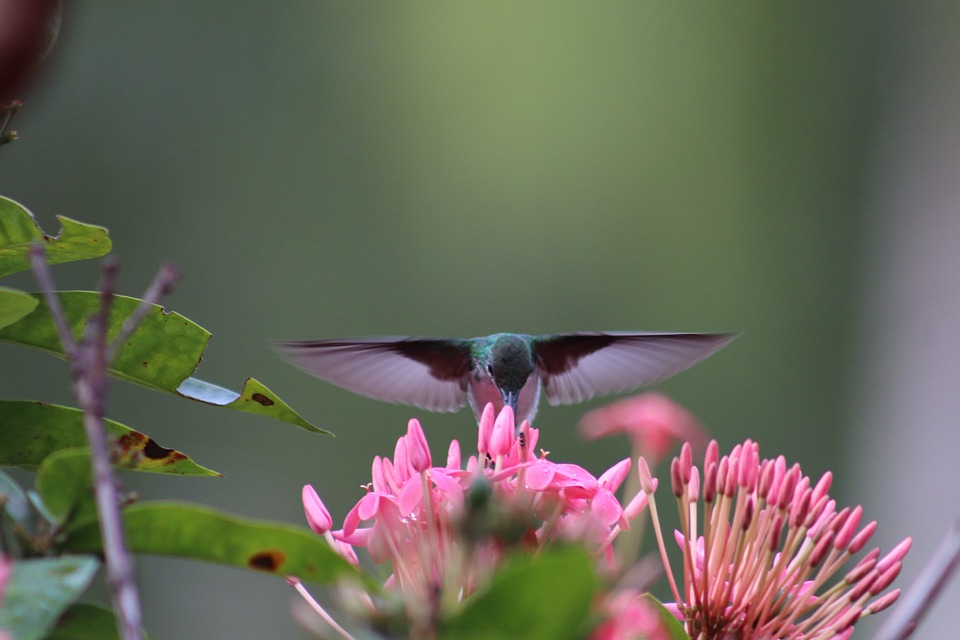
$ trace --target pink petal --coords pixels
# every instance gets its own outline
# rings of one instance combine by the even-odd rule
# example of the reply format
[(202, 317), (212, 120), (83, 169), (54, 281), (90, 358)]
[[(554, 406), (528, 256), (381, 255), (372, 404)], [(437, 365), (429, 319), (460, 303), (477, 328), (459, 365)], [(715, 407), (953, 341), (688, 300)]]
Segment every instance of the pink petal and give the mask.
[(706, 438), (705, 433), (696, 418), (681, 406), (662, 394), (654, 393), (644, 393), (587, 413), (580, 422), (580, 430), (588, 438), (593, 439), (619, 433), (628, 434), (635, 449), (650, 458), (654, 464), (666, 457), (676, 442), (685, 440), (695, 443), (702, 443)]
[(597, 492), (590, 503), (590, 507), (591, 515), (607, 528), (619, 522), (623, 514), (623, 509), (613, 494), (606, 490), (602, 490)]
[(432, 470), (430, 478), (435, 485), (439, 494), (437, 502), (445, 502), (454, 507), (458, 508), (462, 505), (464, 497), (464, 492), (459, 480), (452, 476), (437, 470)]
[(394, 452), (394, 456), (392, 462), (396, 480), (401, 484), (407, 480), (414, 472), (411, 468), (408, 459), (407, 446), (405, 437), (401, 437), (397, 441)]
[(388, 485), (385, 477), (383, 459), (379, 456), (375, 456), (373, 461), (371, 474), (372, 478), (372, 485), (374, 490), (384, 492), (388, 491)]
[(562, 486), (560, 492), (561, 497), (568, 501), (579, 500), (588, 500), (593, 498), (599, 493), (596, 489), (592, 489), (576, 485)]
[(477, 448), (481, 456), (489, 453), (489, 444), (494, 428), (494, 409), (492, 403), (487, 403), (484, 408), (481, 417), (478, 427), (478, 443)]
[(379, 509), (380, 498), (381, 494), (373, 492), (365, 495), (348, 513), (344, 520), (344, 526), (343, 531), (346, 536), (351, 536), (362, 521), (370, 520), (375, 516)]
[(585, 469), (578, 465), (566, 463), (556, 465), (559, 472), (571, 481), (586, 487), (587, 486), (595, 488), (599, 486), (596, 478)]
[(419, 421), (415, 419), (411, 419), (408, 423), (408, 428), (407, 433), (404, 439), (406, 444), (407, 458), (412, 471), (416, 473), (420, 473), (430, 468), (432, 464), (430, 449)]
[(302, 500), (308, 525), (317, 534), (322, 535), (331, 529), (332, 523), (332, 519), (329, 512), (313, 487), (308, 484), (303, 487), (302, 492)]
[(897, 545), (885, 556), (878, 561), (877, 570), (880, 573), (885, 573), (889, 567), (903, 559), (912, 545), (912, 538), (907, 537)]
[(539, 435), (539, 429), (529, 427), (528, 435), (526, 443), (526, 447), (529, 452), (534, 452), (538, 441)]
[(598, 481), (599, 485), (614, 493), (620, 486), (629, 473), (632, 463), (630, 459), (626, 458), (613, 466), (601, 475)]
[(343, 530), (331, 532), (335, 539), (349, 545), (367, 547), (372, 539), (374, 532), (374, 527), (358, 528), (352, 531), (349, 535)]
[(644, 457), (639, 457), (638, 460), (637, 470), (641, 487), (645, 494), (652, 494), (655, 490), (652, 481), (652, 476), (646, 460)]
[(404, 486), (401, 490), (398, 504), (401, 514), (406, 517), (416, 513), (422, 506), (422, 486), (419, 478), (412, 478)]
[(446, 469), (455, 469), (459, 470), (461, 467), (461, 454), (458, 441), (455, 439), (451, 441), (448, 449)]
[(505, 456), (511, 449), (514, 439), (514, 431), (515, 425), (512, 407), (504, 406), (497, 417), (491, 438), (489, 448), (489, 452), (494, 458)]
[(529, 467), (524, 477), (526, 487), (531, 490), (536, 491), (542, 491), (549, 487), (553, 481), (555, 474), (554, 464), (539, 461)]
[(358, 504), (358, 514), (361, 520), (369, 520), (375, 518), (380, 507), (380, 494), (376, 493), (370, 493), (363, 497)]

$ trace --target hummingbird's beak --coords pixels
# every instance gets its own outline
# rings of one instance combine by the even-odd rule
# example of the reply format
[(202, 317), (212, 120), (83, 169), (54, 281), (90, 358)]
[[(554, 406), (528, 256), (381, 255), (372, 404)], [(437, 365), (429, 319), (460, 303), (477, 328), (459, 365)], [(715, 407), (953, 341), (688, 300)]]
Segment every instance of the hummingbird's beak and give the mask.
[(507, 391), (501, 389), (501, 393), (503, 400), (505, 406), (510, 406), (513, 411), (515, 419), (517, 415), (517, 408), (519, 396), (519, 391), (515, 392)]

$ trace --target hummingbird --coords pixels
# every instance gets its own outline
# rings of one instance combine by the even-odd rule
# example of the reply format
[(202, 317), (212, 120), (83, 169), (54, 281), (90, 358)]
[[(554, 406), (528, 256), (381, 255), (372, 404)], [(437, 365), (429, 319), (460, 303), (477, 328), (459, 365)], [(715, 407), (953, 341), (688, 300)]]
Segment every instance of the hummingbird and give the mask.
[(737, 334), (624, 332), (580, 332), (534, 336), (522, 334), (502, 333), (467, 339), (423, 337), (375, 337), (277, 342), (276, 347), (282, 358), (309, 374), (349, 391), (383, 401), (416, 406), (430, 411), (454, 412), (469, 404), (479, 420), (486, 403), (492, 403), (498, 412), (504, 406), (512, 407), (517, 424), (534, 419), (542, 390), (551, 405), (578, 403), (597, 396), (626, 391), (664, 380), (712, 355), (735, 338)]

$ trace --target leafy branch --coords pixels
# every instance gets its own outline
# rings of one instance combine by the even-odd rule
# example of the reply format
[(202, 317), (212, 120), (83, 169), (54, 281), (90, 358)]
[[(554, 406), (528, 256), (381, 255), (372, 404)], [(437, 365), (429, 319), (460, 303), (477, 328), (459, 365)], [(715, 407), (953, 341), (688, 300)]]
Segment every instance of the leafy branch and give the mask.
[[(105, 228), (62, 218), (59, 236), (45, 235), (25, 207), (0, 196), (0, 276), (32, 268), (40, 287), (39, 295), (0, 286), (0, 341), (36, 349), (67, 360), (78, 409), (31, 400), (0, 399), (0, 463), (36, 472), (35, 490), (25, 490), (0, 471), (0, 569), (0, 586), (6, 587), (0, 612), (0, 629), (27, 639), (70, 637), (83, 633), (91, 637), (141, 638), (143, 631), (132, 553), (155, 553), (218, 563), (283, 576), (294, 574), (312, 582), (329, 583), (357, 571), (303, 527), (240, 518), (200, 505), (148, 501), (129, 506), (119, 493), (118, 469), (202, 477), (219, 476), (177, 450), (163, 447), (147, 435), (106, 418), (106, 400), (111, 377), (199, 402), (270, 417), (312, 432), (327, 433), (309, 423), (257, 380), (247, 379), (239, 393), (192, 377), (211, 334), (181, 315), (166, 311), (157, 303), (178, 277), (173, 267), (162, 267), (140, 300), (116, 294), (116, 261), (105, 259), (97, 291), (56, 291), (50, 264), (101, 257), (111, 252), (111, 242)], [(75, 602), (95, 573), (104, 557), (114, 610)]]
[(56, 294), (53, 279), (45, 259), (45, 251), (41, 245), (35, 244), (28, 254), (35, 275), (53, 318), (61, 344), (69, 362), (73, 379), (73, 393), (83, 413), (83, 424), (90, 450), (93, 472), (93, 485), (113, 606), (118, 618), (118, 627), (123, 640), (137, 640), (142, 626), (142, 614), (132, 558), (126, 547), (120, 509), (120, 501), (104, 430), (108, 384), (108, 365), (154, 304), (171, 289), (180, 274), (170, 265), (162, 267), (146, 291), (136, 311), (125, 320), (117, 336), (108, 342), (109, 315), (115, 292), (117, 266), (114, 260), (104, 261), (100, 286), (100, 310), (88, 319), (85, 333), (78, 341), (74, 338)]

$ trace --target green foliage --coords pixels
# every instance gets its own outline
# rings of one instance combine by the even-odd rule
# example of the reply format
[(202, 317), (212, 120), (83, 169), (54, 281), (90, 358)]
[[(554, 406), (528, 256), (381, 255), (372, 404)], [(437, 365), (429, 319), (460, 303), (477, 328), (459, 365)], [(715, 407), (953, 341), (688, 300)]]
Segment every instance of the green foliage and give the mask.
[(96, 504), (94, 500), (90, 453), (86, 447), (57, 450), (45, 458), (37, 473), (36, 482), (36, 489), (43, 502), (48, 516), (52, 517), (56, 523), (65, 526), (72, 522), (97, 521)]
[[(0, 466), (15, 466), (32, 470), (37, 468), (47, 456), (59, 450), (86, 446), (86, 436), (83, 425), (83, 414), (79, 409), (40, 402), (0, 400), (0, 423), (5, 426), (0, 432)], [(115, 444), (113, 448), (114, 460), (119, 467), (131, 470), (193, 476), (220, 476), (216, 472), (201, 466), (179, 451), (162, 447), (146, 435), (112, 420), (104, 420), (105, 431)]]
[[(180, 314), (167, 312), (155, 304), (111, 364), (110, 372), (117, 377), (154, 389), (174, 393), (189, 399), (274, 418), (313, 432), (327, 432), (311, 425), (262, 384), (252, 378), (245, 381), (241, 394), (191, 377), (199, 363), (211, 334)], [(48, 265), (103, 256), (111, 250), (111, 244), (106, 229), (61, 217), (62, 231), (54, 239), (40, 231), (31, 213), (20, 204), (0, 196), (0, 276), (29, 268), (28, 252), (35, 242), (44, 245)], [(0, 288), (0, 340), (37, 348), (60, 357), (64, 355), (50, 312), (39, 296), (8, 288)], [(75, 336), (79, 336), (88, 319), (99, 308), (100, 297), (97, 292), (59, 292), (59, 297), (69, 325)], [(111, 311), (108, 336), (113, 337), (142, 301), (133, 298), (116, 295)]]
[(264, 385), (255, 379), (249, 378), (245, 381), (240, 394), (198, 379), (191, 377), (183, 381), (174, 391), (181, 397), (213, 405), (277, 419), (294, 425), (311, 432), (333, 435), (328, 431), (314, 426), (305, 420)]
[[(358, 576), (356, 570), (321, 538), (304, 528), (283, 524), (240, 518), (211, 509), (190, 504), (170, 502), (150, 502), (130, 506), (123, 513), (128, 546), (135, 552), (181, 557), (218, 563), (245, 569), (268, 572), (282, 577), (292, 575), (306, 581), (330, 583), (341, 577)], [(95, 521), (74, 530), (64, 545), (65, 549), (74, 552), (99, 552), (101, 548), (99, 528)]]
[(41, 243), (45, 247), (48, 264), (56, 264), (85, 259), (101, 257), (109, 253), (112, 247), (106, 228), (83, 223), (61, 216), (57, 218), (62, 226), (60, 235), (54, 237), (46, 236), (38, 226), (33, 216), (25, 207), (10, 199), (0, 196), (0, 277), (30, 268), (28, 254), (32, 244)]
[[(27, 400), (0, 400), (0, 465), (36, 471), (36, 491), (24, 492), (8, 475), (0, 473), (4, 554), (59, 556), (16, 560), (0, 613), (0, 627), (20, 639), (117, 638), (115, 614), (100, 607), (75, 603), (100, 564), (95, 557), (77, 554), (85, 549), (100, 552), (100, 535), (84, 412), (74, 408)], [(357, 574), (354, 568), (309, 530), (282, 524), (245, 520), (199, 506), (149, 502), (127, 508), (123, 518), (131, 551), (155, 553), (215, 562), (321, 582)], [(313, 432), (320, 432), (257, 380), (247, 379), (240, 394), (191, 377), (212, 334), (183, 316), (153, 305), (118, 350), (107, 371), (117, 378), (193, 400), (277, 419)], [(47, 265), (102, 256), (111, 250), (107, 229), (60, 217), (62, 232), (55, 239), (42, 233), (29, 211), (11, 200), (0, 197), (0, 276), (30, 268), (30, 250), (36, 243), (44, 246)], [(112, 461), (118, 469), (200, 477), (219, 476), (178, 451), (161, 446), (148, 436), (106, 418), (102, 421)], [(42, 296), (0, 286), (0, 340), (66, 358), (52, 314)], [(80, 341), (91, 318), (99, 311), (102, 297), (98, 291), (56, 292), (70, 331)], [(143, 304), (136, 298), (113, 296), (106, 336), (110, 342)]]
[(564, 638), (582, 638), (587, 629), (590, 605), (595, 595), (598, 583), (593, 560), (583, 548), (553, 548), (534, 557), (528, 555), (518, 556), (498, 571), (485, 591), (472, 595), (459, 615), (447, 623), (441, 636), (446, 639), (497, 640), (514, 640), (518, 638), (530, 640), (560, 640)]
[[(108, 369), (113, 376), (153, 389), (173, 393), (190, 399), (275, 418), (314, 432), (324, 432), (307, 422), (265, 387), (253, 379), (247, 381), (242, 395), (190, 377), (200, 361), (211, 333), (176, 312), (166, 312), (160, 305), (154, 305), (144, 318), (138, 328), (120, 350)], [(65, 357), (54, 322), (46, 303), (37, 297), (36, 308), (18, 321), (0, 329), (0, 340), (36, 348), (59, 357)], [(75, 337), (80, 335), (87, 320), (99, 309), (100, 297), (98, 292), (74, 291), (58, 293), (69, 326)], [(135, 311), (142, 301), (131, 297), (115, 296), (109, 320), (108, 339), (115, 337), (124, 323)]]
[(24, 292), (4, 287), (0, 287), (0, 327), (12, 324), (32, 311), (37, 306), (37, 299)]
[[(198, 363), (210, 334), (178, 313), (165, 313), (161, 307), (155, 305), (109, 365), (111, 375), (157, 390), (173, 391), (191, 373)], [(50, 310), (40, 296), (36, 295), (38, 303), (35, 310), (18, 322), (7, 326), (0, 333), (0, 339), (10, 342), (39, 349), (62, 358), (64, 354)], [(75, 337), (80, 338), (88, 319), (98, 311), (101, 301), (100, 292), (86, 291), (58, 292), (58, 294), (68, 325)], [(140, 304), (139, 299), (123, 296), (115, 296), (112, 304), (107, 335), (108, 340), (115, 338), (124, 322), (131, 316)]]
[[(45, 636), (45, 640), (113, 640), (118, 638), (116, 619), (111, 610), (101, 607), (88, 604), (77, 603), (70, 605), (60, 617), (55, 628)], [(147, 638), (146, 633), (141, 633), (142, 638)]]
[(7, 585), (3, 605), (0, 609), (0, 628), (9, 631), (18, 640), (38, 640), (45, 637), (67, 606), (83, 592), (99, 566), (99, 561), (91, 556), (63, 556), (58, 558), (19, 560), (14, 563), (12, 577)]

